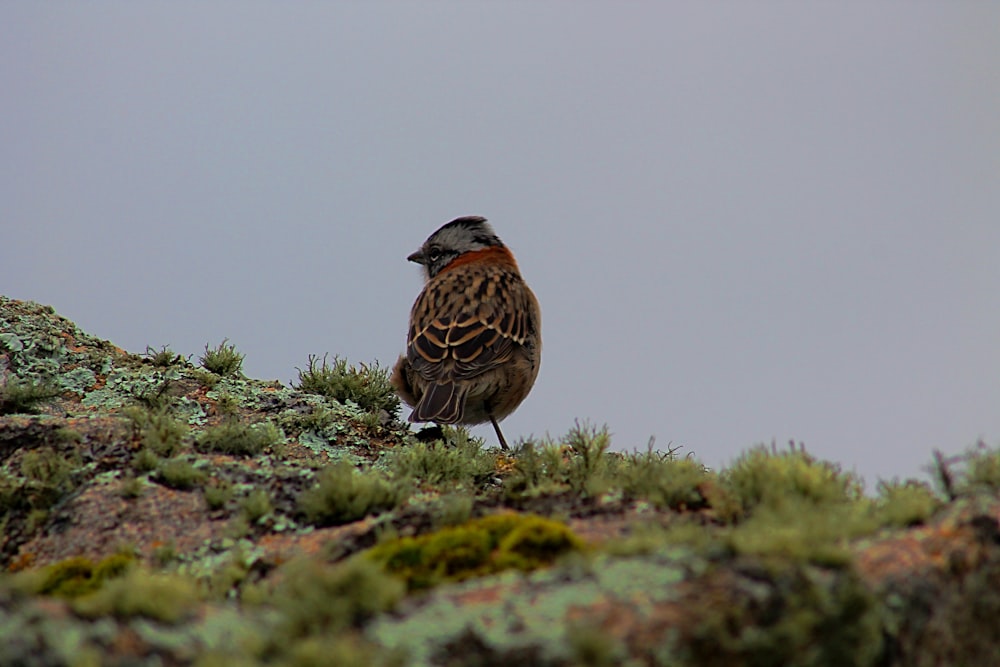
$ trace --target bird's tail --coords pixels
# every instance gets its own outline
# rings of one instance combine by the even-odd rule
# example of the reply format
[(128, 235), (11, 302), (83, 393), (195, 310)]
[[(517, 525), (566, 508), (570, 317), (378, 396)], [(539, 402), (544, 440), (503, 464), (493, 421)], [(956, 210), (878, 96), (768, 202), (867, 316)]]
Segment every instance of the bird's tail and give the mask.
[(446, 383), (434, 383), (430, 384), (410, 416), (408, 421), (415, 422), (435, 422), (441, 424), (453, 424), (458, 423), (463, 419), (467, 389), (458, 387), (455, 383), (450, 382)]

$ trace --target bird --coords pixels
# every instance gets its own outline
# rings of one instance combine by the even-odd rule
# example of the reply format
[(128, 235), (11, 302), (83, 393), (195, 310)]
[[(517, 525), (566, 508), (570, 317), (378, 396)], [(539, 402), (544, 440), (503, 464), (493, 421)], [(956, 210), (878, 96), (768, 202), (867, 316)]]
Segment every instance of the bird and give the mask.
[(483, 216), (463, 216), (446, 223), (427, 238), (420, 248), (406, 258), (422, 266), (425, 283), (411, 310), (406, 349), (395, 364), (390, 381), (403, 402), (413, 408), (408, 421), (471, 425), (491, 422), (502, 449), (510, 449), (498, 424), (521, 404), (531, 390), (539, 372), (541, 349), (541, 314), (538, 301), (522, 277), (514, 256)]

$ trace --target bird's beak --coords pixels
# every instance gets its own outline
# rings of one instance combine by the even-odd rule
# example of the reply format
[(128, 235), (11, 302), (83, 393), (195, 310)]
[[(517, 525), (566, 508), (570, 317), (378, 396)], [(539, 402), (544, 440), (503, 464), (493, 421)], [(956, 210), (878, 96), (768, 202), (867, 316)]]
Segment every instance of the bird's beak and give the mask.
[(424, 255), (421, 250), (419, 250), (407, 256), (407, 260), (415, 263), (422, 264), (426, 264)]

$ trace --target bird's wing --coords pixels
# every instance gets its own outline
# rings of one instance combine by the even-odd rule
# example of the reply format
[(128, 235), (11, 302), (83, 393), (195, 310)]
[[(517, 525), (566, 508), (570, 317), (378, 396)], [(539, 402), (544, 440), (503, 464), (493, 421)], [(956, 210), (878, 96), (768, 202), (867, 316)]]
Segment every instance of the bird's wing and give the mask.
[(523, 281), (517, 273), (501, 268), (471, 272), (452, 271), (441, 274), (426, 286), (413, 308), (407, 355), (413, 369), (430, 382), (446, 382), (471, 378), (503, 364), (510, 359), (516, 344), (522, 344), (538, 324), (532, 321), (530, 295)]

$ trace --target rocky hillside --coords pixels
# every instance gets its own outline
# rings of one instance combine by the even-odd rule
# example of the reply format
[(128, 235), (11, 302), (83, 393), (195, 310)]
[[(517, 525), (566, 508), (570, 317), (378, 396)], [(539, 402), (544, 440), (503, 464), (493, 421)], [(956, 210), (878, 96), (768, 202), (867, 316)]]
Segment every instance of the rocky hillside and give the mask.
[(46, 306), (0, 298), (0, 665), (831, 665), (1000, 665), (1000, 453), (984, 446), (935, 462), (936, 488), (914, 482), (883, 484), (869, 497), (855, 478), (797, 448), (753, 448), (726, 470), (710, 471), (684, 452), (611, 453), (605, 429), (577, 423), (559, 440), (522, 442), (510, 453), (487, 447), (461, 430), (412, 432), (398, 420), (398, 406), (381, 367), (308, 356), (293, 388), (243, 377), (241, 353), (226, 340), (192, 360), (162, 348), (132, 355), (87, 334)]

